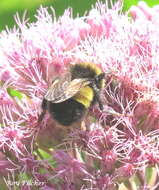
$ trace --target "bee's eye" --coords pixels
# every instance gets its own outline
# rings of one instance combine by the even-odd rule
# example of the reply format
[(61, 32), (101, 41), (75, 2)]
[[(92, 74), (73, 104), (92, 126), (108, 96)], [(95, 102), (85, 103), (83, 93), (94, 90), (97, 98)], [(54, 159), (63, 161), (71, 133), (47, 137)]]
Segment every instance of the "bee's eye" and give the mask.
[(95, 82), (97, 83), (101, 81), (105, 76), (105, 73), (102, 73), (98, 75), (95, 77)]
[(102, 73), (98, 75), (98, 79), (99, 81), (103, 79), (104, 79), (105, 75), (105, 73)]

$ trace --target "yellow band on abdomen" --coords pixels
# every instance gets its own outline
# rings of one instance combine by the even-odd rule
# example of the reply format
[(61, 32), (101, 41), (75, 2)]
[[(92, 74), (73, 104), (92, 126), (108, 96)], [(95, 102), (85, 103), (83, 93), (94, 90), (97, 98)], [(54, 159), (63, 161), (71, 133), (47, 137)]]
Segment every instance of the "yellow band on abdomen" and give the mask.
[(78, 102), (82, 104), (87, 108), (89, 108), (91, 104), (91, 103), (93, 100), (94, 96), (94, 92), (92, 88), (88, 86), (87, 86), (83, 88), (73, 97), (77, 102)]

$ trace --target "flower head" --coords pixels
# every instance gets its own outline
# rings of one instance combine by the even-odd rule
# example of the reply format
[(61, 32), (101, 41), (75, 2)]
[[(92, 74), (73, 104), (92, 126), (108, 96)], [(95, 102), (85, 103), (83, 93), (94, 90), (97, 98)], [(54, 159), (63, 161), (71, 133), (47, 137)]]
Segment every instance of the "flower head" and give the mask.
[[(20, 182), (20, 189), (32, 189), (27, 183), (22, 184), (23, 179), (34, 182), (34, 187), (45, 190), (62, 189), (72, 190), (77, 189), (116, 189), (125, 183), (125, 188), (134, 189), (129, 180), (134, 175), (140, 185), (139, 189), (146, 189), (149, 185), (146, 175), (150, 175), (155, 178), (152, 185), (154, 189), (158, 187), (158, 170), (159, 156), (158, 143), (159, 133), (158, 110), (159, 66), (158, 61), (159, 57), (158, 38), (159, 34), (158, 7), (149, 7), (142, 1), (136, 6), (131, 7), (129, 11), (130, 17), (125, 13), (121, 13), (122, 6), (118, 3), (109, 8), (107, 4), (98, 3), (84, 17), (73, 18), (71, 9), (66, 10), (61, 17), (56, 18), (52, 8), (52, 14), (48, 13), (48, 9), (43, 7), (37, 11), (36, 22), (30, 24), (25, 17), (21, 20), (16, 15), (17, 28), (0, 32), (0, 153), (4, 156), (0, 156), (0, 175), (6, 180), (10, 175), (13, 182), (15, 178)], [(44, 117), (43, 121), (39, 122), (39, 116), (42, 111), (42, 105), (43, 98), (54, 78), (59, 77), (64, 74), (71, 65), (80, 62), (87, 62), (97, 64), (105, 74), (105, 86), (101, 94), (103, 111), (99, 110), (97, 105), (91, 107), (83, 121), (80, 128), (72, 130), (65, 128), (60, 128), (47, 112)], [(153, 168), (156, 173), (156, 178), (151, 172), (147, 174), (147, 168)], [(39, 184), (36, 182), (44, 182)]]

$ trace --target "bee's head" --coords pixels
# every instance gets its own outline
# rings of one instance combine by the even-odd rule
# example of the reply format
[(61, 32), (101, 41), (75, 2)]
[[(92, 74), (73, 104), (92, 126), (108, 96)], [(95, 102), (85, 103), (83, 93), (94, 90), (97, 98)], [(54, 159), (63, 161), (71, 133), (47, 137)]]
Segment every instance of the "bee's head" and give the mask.
[(100, 89), (104, 87), (104, 81), (105, 73), (100, 73), (100, 74), (95, 76), (94, 80), (95, 84), (96, 85), (98, 89)]

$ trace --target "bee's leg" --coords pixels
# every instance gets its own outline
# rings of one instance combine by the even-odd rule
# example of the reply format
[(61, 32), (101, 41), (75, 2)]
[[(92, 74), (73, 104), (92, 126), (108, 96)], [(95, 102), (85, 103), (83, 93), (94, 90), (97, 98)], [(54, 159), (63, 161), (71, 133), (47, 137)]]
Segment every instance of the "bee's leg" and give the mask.
[(100, 110), (102, 111), (103, 109), (103, 104), (100, 98), (100, 92), (99, 88), (96, 88), (98, 87), (94, 84), (93, 83), (93, 88), (95, 91), (95, 97), (97, 102), (98, 102)]
[(40, 123), (43, 119), (45, 115), (46, 111), (45, 109), (40, 115), (38, 119), (38, 123)]
[(100, 110), (102, 111), (103, 109), (103, 104), (100, 98), (99, 99), (99, 95), (97, 101), (98, 102)]
[(103, 110), (103, 104), (100, 98), (100, 95), (98, 91), (95, 96), (98, 104), (101, 111)]
[(42, 105), (41, 106), (43, 110), (38, 119), (38, 123), (40, 123), (43, 119), (45, 115), (47, 107), (47, 101), (44, 99), (43, 98)]
[(84, 121), (81, 121), (81, 130), (86, 131), (87, 129), (86, 125)]

